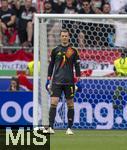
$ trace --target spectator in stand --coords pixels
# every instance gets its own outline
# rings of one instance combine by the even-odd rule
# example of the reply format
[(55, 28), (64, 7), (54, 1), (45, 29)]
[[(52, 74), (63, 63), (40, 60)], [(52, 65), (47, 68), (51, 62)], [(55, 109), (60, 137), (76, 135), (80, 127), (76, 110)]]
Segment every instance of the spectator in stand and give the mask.
[(76, 6), (78, 13), (82, 8), (82, 4), (83, 0), (76, 0), (77, 5)]
[(127, 48), (125, 48), (122, 50), (121, 57), (115, 60), (114, 63), (114, 70), (116, 74), (116, 76), (118, 76), (122, 77), (120, 76), (125, 77), (127, 76)]
[[(18, 22), (18, 28), (19, 38), (22, 45), (23, 46), (27, 46), (31, 47), (33, 42), (33, 26), (34, 20), (33, 22), (34, 16), (35, 11), (36, 13), (36, 8), (32, 6), (32, 0), (26, 0), (25, 3), (25, 4), (26, 5), (22, 6), (18, 3), (19, 4), (15, 5), (17, 10), (18, 10), (19, 13), (18, 14), (19, 21)], [(17, 0), (16, 2), (18, 2)]]
[(102, 8), (102, 13), (105, 14), (110, 14), (111, 8), (110, 3), (105, 3)]
[(49, 14), (55, 13), (54, 9), (53, 11), (52, 2), (50, 0), (46, 0), (44, 3), (44, 13)]
[(64, 10), (65, 6), (65, 2), (62, 0), (57, 0), (53, 2), (53, 8), (55, 11), (55, 12), (59, 14), (60, 12), (62, 14)]
[(87, 46), (85, 45), (86, 43), (85, 38), (85, 34), (82, 32), (81, 31), (78, 35), (78, 49), (83, 49)]
[(20, 91), (27, 91), (22, 87), (20, 87), (19, 80), (18, 78), (14, 77), (12, 77), (10, 83), (9, 89), (8, 90), (13, 92)]
[[(12, 77), (11, 82), (10, 80), (10, 85), (8, 90), (11, 91), (32, 91), (33, 89), (33, 84), (29, 79), (27, 76), (33, 76), (34, 66), (34, 61), (30, 61), (28, 64), (27, 68), (25, 72), (19, 73), (17, 77)], [(38, 62), (38, 66), (39, 72), (40, 74), (40, 62)]]
[(102, 7), (104, 3), (104, 0), (91, 0), (91, 4), (92, 10), (93, 10), (95, 14), (102, 14)]
[(103, 0), (91, 0), (91, 4), (94, 8), (98, 8), (101, 9), (103, 4)]
[(19, 83), (17, 78), (13, 77), (12, 76), (9, 87), (9, 91), (19, 91)]
[[(27, 75), (32, 76), (33, 76), (34, 70), (34, 61), (30, 61), (27, 66), (26, 73)], [(40, 74), (40, 60), (38, 63), (38, 68)]]
[[(16, 8), (18, 8), (22, 5), (24, 5), (24, 1), (22, 0), (12, 0), (10, 3), (11, 8), (15, 11), (15, 13), (17, 16), (18, 17), (19, 10)], [(18, 19), (18, 18), (17, 17), (17, 19)]]
[[(1, 2), (0, 17), (0, 25), (1, 33), (2, 33), (0, 38), (1, 42), (1, 43), (5, 44), (5, 42), (8, 42), (10, 45), (11, 43), (12, 34), (14, 33), (16, 22), (16, 16), (13, 10), (14, 9), (9, 8), (8, 4), (8, 0), (2, 0)], [(4, 41), (4, 36), (5, 36), (9, 39), (6, 39), (9, 41)]]
[(94, 14), (93, 10), (91, 9), (90, 2), (89, 0), (83, 0), (82, 4), (82, 8), (79, 12), (79, 14)]
[(63, 12), (65, 14), (73, 14), (77, 13), (77, 10), (75, 6), (74, 0), (66, 0), (66, 4)]

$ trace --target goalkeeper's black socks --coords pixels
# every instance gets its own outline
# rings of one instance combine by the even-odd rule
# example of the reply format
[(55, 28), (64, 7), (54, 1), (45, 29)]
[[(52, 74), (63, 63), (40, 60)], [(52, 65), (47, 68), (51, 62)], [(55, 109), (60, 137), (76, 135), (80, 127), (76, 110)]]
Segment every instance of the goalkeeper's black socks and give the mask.
[(52, 104), (50, 108), (49, 117), (49, 123), (51, 128), (53, 128), (54, 123), (56, 114), (56, 105), (54, 105)]
[(68, 115), (67, 113), (68, 117), (68, 128), (71, 128), (73, 124), (74, 118), (74, 108), (68, 108)]

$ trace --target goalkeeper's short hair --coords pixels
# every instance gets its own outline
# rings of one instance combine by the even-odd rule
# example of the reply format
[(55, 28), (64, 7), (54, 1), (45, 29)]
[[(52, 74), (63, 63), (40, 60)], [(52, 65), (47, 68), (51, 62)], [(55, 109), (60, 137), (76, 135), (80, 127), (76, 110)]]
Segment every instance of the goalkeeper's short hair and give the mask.
[(67, 29), (61, 29), (60, 31), (60, 35), (62, 32), (68, 32), (69, 34), (69, 30)]

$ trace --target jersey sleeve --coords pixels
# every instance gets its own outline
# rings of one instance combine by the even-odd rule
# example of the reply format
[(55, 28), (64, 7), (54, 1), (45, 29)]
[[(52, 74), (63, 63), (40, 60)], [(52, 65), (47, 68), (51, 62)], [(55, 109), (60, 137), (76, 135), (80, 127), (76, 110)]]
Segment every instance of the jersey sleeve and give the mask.
[(54, 67), (55, 61), (55, 50), (53, 49), (51, 53), (49, 66), (48, 67), (48, 77), (52, 77)]
[(79, 54), (77, 50), (75, 50), (75, 57), (74, 62), (75, 68), (76, 76), (79, 77), (81, 76), (80, 67), (80, 59)]

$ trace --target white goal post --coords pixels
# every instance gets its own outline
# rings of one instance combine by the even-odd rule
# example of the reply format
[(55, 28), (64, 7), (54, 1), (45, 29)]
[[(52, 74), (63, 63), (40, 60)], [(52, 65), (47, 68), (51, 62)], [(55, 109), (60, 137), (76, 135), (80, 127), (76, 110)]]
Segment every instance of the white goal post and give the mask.
[[(49, 97), (48, 94), (45, 89), (45, 85), (47, 78), (48, 56), (47, 44), (47, 31), (45, 23), (42, 22), (46, 20), (45, 19), (67, 19), (81, 19), (79, 20), (86, 19), (91, 19), (95, 20), (100, 19), (115, 19), (117, 20), (122, 19), (126, 19), (127, 21), (127, 15), (117, 14), (119, 15), (114, 14), (110, 14), (106, 15), (102, 14), (87, 14), (89, 15), (83, 14), (61, 14), (35, 14), (34, 19), (34, 79), (33, 102), (33, 124), (34, 126), (38, 126), (38, 115), (39, 105), (38, 101), (39, 97), (39, 92), (41, 92), (42, 102), (41, 101), (42, 106), (42, 110), (41, 108), (42, 114), (42, 125), (46, 126), (49, 125), (48, 117), (49, 111), (49, 105), (48, 101)], [(38, 65), (38, 61), (42, 62), (41, 63), (40, 77), (41, 89), (39, 87), (39, 73), (38, 75), (39, 70)], [(40, 33), (40, 29), (41, 27), (41, 31)], [(40, 24), (41, 21), (41, 26)], [(40, 36), (41, 33), (41, 38)], [(42, 91), (39, 91), (40, 90)]]

